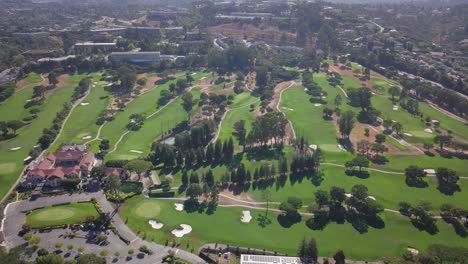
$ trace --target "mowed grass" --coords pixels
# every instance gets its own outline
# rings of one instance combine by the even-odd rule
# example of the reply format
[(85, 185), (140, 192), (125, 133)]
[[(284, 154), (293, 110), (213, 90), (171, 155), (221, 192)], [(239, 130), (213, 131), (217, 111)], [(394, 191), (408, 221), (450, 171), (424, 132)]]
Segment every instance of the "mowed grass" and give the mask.
[[(269, 213), (272, 223), (265, 228), (259, 227), (257, 217), (265, 212), (249, 209), (253, 217), (251, 222), (247, 224), (240, 222), (243, 208), (226, 208), (218, 207), (214, 214), (178, 212), (174, 208), (174, 203), (179, 201), (145, 199), (141, 195), (126, 201), (120, 212), (122, 219), (135, 231), (147, 240), (151, 240), (162, 244), (175, 240), (183, 250), (196, 250), (202, 245), (208, 243), (218, 243), (270, 250), (296, 255), (299, 242), (304, 237), (313, 238), (317, 240), (320, 256), (331, 256), (340, 249), (344, 250), (347, 258), (351, 259), (368, 260), (380, 259), (386, 256), (395, 256), (405, 252), (408, 246), (423, 250), (429, 245), (435, 242), (455, 246), (466, 246), (466, 240), (456, 235), (452, 227), (438, 220), (439, 234), (433, 235), (418, 231), (406, 217), (390, 213), (382, 213), (381, 216), (385, 222), (385, 227), (381, 229), (370, 228), (367, 233), (360, 234), (349, 223), (341, 224), (330, 224), (321, 231), (314, 231), (306, 227), (304, 220), (288, 228), (284, 228), (277, 222), (275, 214)], [(189, 224), (194, 230), (183, 238), (177, 238), (170, 233), (174, 229), (180, 229), (180, 224)], [(148, 221), (153, 219), (163, 223), (164, 227), (159, 230), (152, 229)]]
[(90, 140), (82, 138), (90, 135), (94, 139), (97, 135), (99, 127), (96, 122), (100, 113), (106, 109), (110, 99), (110, 94), (106, 91), (102, 85), (99, 84), (92, 88), (91, 89), (89, 95), (81, 102), (85, 103), (89, 103), (89, 105), (78, 105), (74, 110), (65, 126), (61, 135), (56, 142), (50, 149), (54, 150), (64, 143), (73, 143), (80, 144)]
[(237, 139), (234, 135), (233, 137), (234, 127), (235, 123), (241, 120), (245, 120), (245, 125), (247, 132), (249, 132), (255, 119), (253, 112), (249, 111), (251, 110), (250, 105), (253, 104), (255, 105), (254, 110), (259, 104), (259, 99), (253, 96), (248, 92), (243, 92), (243, 93), (236, 95), (233, 102), (229, 107), (231, 110), (227, 113), (225, 118), (220, 128), (219, 140), (223, 141), (227, 140), (232, 137), (236, 146), (240, 146)]
[(28, 82), (33, 84), (42, 82), (43, 79), (42, 78), (39, 73), (31, 72), (26, 76), (25, 80)]
[(37, 209), (28, 214), (26, 218), (26, 222), (30, 224), (32, 228), (40, 228), (56, 226), (60, 225), (79, 224), (85, 222), (88, 217), (92, 217), (97, 218), (99, 214), (94, 204), (90, 202), (84, 202), (82, 203), (74, 203), (63, 205), (53, 206)]
[[(63, 88), (54, 92), (54, 94), (46, 99), (43, 105), (38, 107), (41, 111), (36, 119), (33, 120), (29, 125), (25, 126), (17, 131), (18, 135), (14, 138), (0, 142), (0, 168), (8, 168), (5, 170), (0, 170), (0, 197), (3, 197), (19, 176), (21, 171), (24, 166), (23, 161), (28, 155), (33, 146), (37, 144), (37, 141), (42, 134), (43, 129), (51, 126), (57, 112), (61, 111), (64, 103), (70, 102), (74, 90), (71, 88)], [(15, 111), (15, 109), (23, 109), (23, 100), (18, 101), (16, 97), (19, 94), (15, 94), (4, 103), (11, 105), (11, 110), (1, 109), (1, 115), (3, 115), (4, 111)], [(18, 102), (18, 105), (10, 104), (10, 100)], [(20, 147), (22, 148), (13, 152), (10, 148), (16, 148)]]
[(26, 109), (24, 105), (28, 102), (26, 101), (31, 99), (33, 92), (33, 88), (28, 88), (26, 89), (16, 90), (13, 96), (12, 96), (5, 101), (0, 104), (0, 121), (20, 120), (30, 115), (29, 110), (33, 108), (37, 108), (41, 109), (41, 106), (37, 106)]
[(88, 73), (83, 73), (75, 72), (74, 74), (69, 77), (71, 78), (67, 78), (65, 82), (69, 84), (78, 84), (81, 80), (86, 78), (87, 76), (88, 78)]
[[(182, 98), (180, 97), (174, 101), (159, 112), (150, 118), (145, 120), (144, 125), (137, 131), (132, 131), (125, 136), (118, 146), (115, 152), (110, 153), (106, 158), (109, 159), (133, 159), (141, 156), (146, 155), (150, 152), (152, 144), (159, 135), (172, 129), (182, 121), (187, 120), (188, 116), (182, 106)], [(197, 88), (191, 91), (195, 99), (198, 100), (201, 93)], [(132, 150), (141, 152), (143, 153), (132, 152)]]
[(339, 161), (343, 161), (343, 159), (350, 158), (350, 154), (340, 150), (338, 140), (336, 136), (335, 128), (331, 121), (327, 121), (323, 119), (323, 112), (324, 105), (316, 106), (309, 101), (310, 96), (304, 91), (302, 87), (294, 87), (283, 92), (281, 106), (289, 109), (284, 111), (287, 117), (292, 123), (295, 131), (298, 138), (302, 136), (308, 140), (310, 144), (316, 144), (324, 151), (327, 161), (331, 162), (339, 160)]

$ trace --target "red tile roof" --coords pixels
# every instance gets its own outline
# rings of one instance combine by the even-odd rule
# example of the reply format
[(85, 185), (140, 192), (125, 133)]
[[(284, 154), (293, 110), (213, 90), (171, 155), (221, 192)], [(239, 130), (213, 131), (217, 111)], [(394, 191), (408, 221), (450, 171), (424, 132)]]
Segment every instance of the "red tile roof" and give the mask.
[(106, 168), (105, 173), (106, 176), (121, 176), (123, 174), (129, 175), (127, 174), (129, 174), (128, 170), (122, 168), (118, 168), (108, 167), (110, 168)]

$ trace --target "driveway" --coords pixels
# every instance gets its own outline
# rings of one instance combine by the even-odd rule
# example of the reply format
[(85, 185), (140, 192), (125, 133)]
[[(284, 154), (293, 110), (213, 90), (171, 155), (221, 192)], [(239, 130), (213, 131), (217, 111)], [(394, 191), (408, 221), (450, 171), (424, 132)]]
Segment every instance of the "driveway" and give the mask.
[[(37, 231), (33, 231), (34, 235), (40, 235), (41, 239), (40, 246), (45, 248), (51, 252), (55, 250), (55, 243), (59, 241), (64, 243), (63, 249), (65, 255), (67, 251), (66, 245), (73, 244), (74, 248), (70, 255), (73, 256), (77, 253), (77, 248), (81, 246), (85, 247), (85, 253), (94, 253), (98, 254), (101, 250), (105, 249), (109, 251), (109, 255), (106, 259), (111, 263), (126, 263), (130, 262), (139, 263), (161, 263), (162, 258), (167, 255), (169, 250), (175, 251), (177, 256), (192, 263), (205, 263), (202, 259), (195, 255), (185, 251), (168, 247), (142, 240), (122, 221), (117, 213), (112, 219), (112, 223), (115, 227), (119, 234), (127, 240), (132, 242), (128, 245), (125, 243), (116, 235), (112, 231), (107, 232), (109, 244), (106, 246), (99, 246), (94, 244), (87, 240), (85, 232), (79, 231), (77, 236), (73, 238), (66, 238), (62, 236), (70, 229), (56, 229), (41, 233)], [(2, 221), (1, 229), (5, 239), (5, 246), (9, 249), (25, 243), (22, 237), (18, 236), (26, 217), (25, 213), (34, 209), (51, 205), (72, 202), (88, 201), (95, 198), (99, 205), (105, 213), (111, 213), (115, 210), (102, 192), (97, 193), (86, 193), (43, 197), (39, 198), (34, 201), (24, 200), (11, 203), (6, 206), (4, 212), (5, 217)], [(129, 261), (126, 260), (128, 249), (134, 249), (135, 253), (139, 253), (138, 249), (141, 245), (145, 245), (153, 251), (153, 255), (144, 255), (143, 259), (135, 256)], [(122, 255), (116, 259), (113, 255), (117, 250)]]

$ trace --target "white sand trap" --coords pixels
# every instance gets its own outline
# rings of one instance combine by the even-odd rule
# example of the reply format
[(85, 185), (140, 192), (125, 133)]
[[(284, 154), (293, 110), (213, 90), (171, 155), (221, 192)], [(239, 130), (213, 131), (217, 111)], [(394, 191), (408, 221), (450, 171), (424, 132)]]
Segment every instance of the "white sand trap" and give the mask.
[(201, 77), (200, 80), (203, 80), (207, 78), (208, 77)]
[(394, 123), (398, 122), (396, 120), (392, 120), (393, 124)]
[(434, 123), (439, 123), (439, 121), (437, 120), (431, 120), (433, 124)]
[(304, 91), (308, 91), (308, 89), (306, 88), (304, 88)]
[(13, 147), (15, 148), (11, 148), (10, 150), (15, 151), (20, 149), (23, 147)]
[(318, 148), (316, 144), (312, 144), (308, 146), (310, 147), (308, 148), (314, 149), (312, 150), (317, 150), (317, 148)]
[(396, 105), (393, 105), (392, 109), (396, 111), (397, 110), (400, 108)]
[(318, 107), (322, 105), (323, 104), (317, 103), (315, 103), (314, 106)]
[(29, 156), (27, 157), (22, 161), (27, 161), (31, 159), (33, 157)]
[(244, 223), (249, 223), (251, 221), (252, 217), (250, 213), (250, 211), (244, 211), (242, 212), (243, 214), (241, 218), (241, 221)]
[(197, 74), (196, 72), (192, 73), (191, 72), (191, 76), (193, 76)]
[(158, 221), (153, 220), (149, 220), (149, 224), (151, 225), (153, 229), (161, 229), (164, 225), (164, 224), (156, 222)]
[(94, 88), (97, 86), (94, 84), (91, 86)]
[(338, 148), (342, 151), (346, 151), (346, 148), (340, 144), (338, 144)]
[(369, 196), (366, 198), (376, 201), (376, 198), (373, 196)]
[(82, 139), (87, 140), (87, 139), (91, 139), (93, 137), (89, 135), (87, 136), (82, 137)]
[(433, 131), (431, 129), (427, 128), (423, 130), (428, 133), (432, 133)]
[(414, 248), (408, 247), (407, 250), (414, 255), (418, 255), (419, 253), (419, 251), (418, 250)]
[(91, 103), (80, 103), (81, 106), (86, 106), (90, 104)]
[(141, 154), (144, 152), (137, 150), (130, 150), (130, 152), (135, 153)]
[(435, 175), (436, 173), (437, 172), (433, 169), (424, 169), (424, 171), (426, 174), (427, 175)]
[(104, 87), (108, 87), (114, 85), (111, 83), (104, 85)]
[(412, 137), (413, 135), (409, 133), (404, 133), (405, 136)]
[(284, 109), (290, 111), (294, 111), (294, 109), (286, 107), (281, 107)]
[(345, 192), (345, 196), (348, 198), (352, 197), (352, 194), (346, 193)]
[(27, 102), (31, 102), (33, 100), (29, 99), (27, 100), (25, 101)]
[(179, 203), (175, 203), (174, 206), (175, 204), (175, 210), (178, 211), (183, 211), (184, 209), (184, 205)]
[(180, 224), (180, 225), (182, 228), (182, 230), (176, 229), (171, 232), (173, 234), (177, 237), (182, 237), (187, 234), (188, 234), (192, 231), (192, 227), (190, 225), (184, 224)]

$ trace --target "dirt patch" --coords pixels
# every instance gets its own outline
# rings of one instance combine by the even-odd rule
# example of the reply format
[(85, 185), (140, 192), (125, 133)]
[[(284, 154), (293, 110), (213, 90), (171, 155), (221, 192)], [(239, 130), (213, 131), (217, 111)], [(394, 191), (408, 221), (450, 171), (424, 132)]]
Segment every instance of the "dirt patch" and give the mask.
[(262, 208), (264, 206), (260, 204), (255, 204), (256, 202), (250, 195), (244, 192), (238, 195), (234, 195), (231, 191), (227, 190), (225, 190), (220, 193), (219, 199), (219, 203), (225, 205), (233, 205), (238, 204), (245, 205)]

